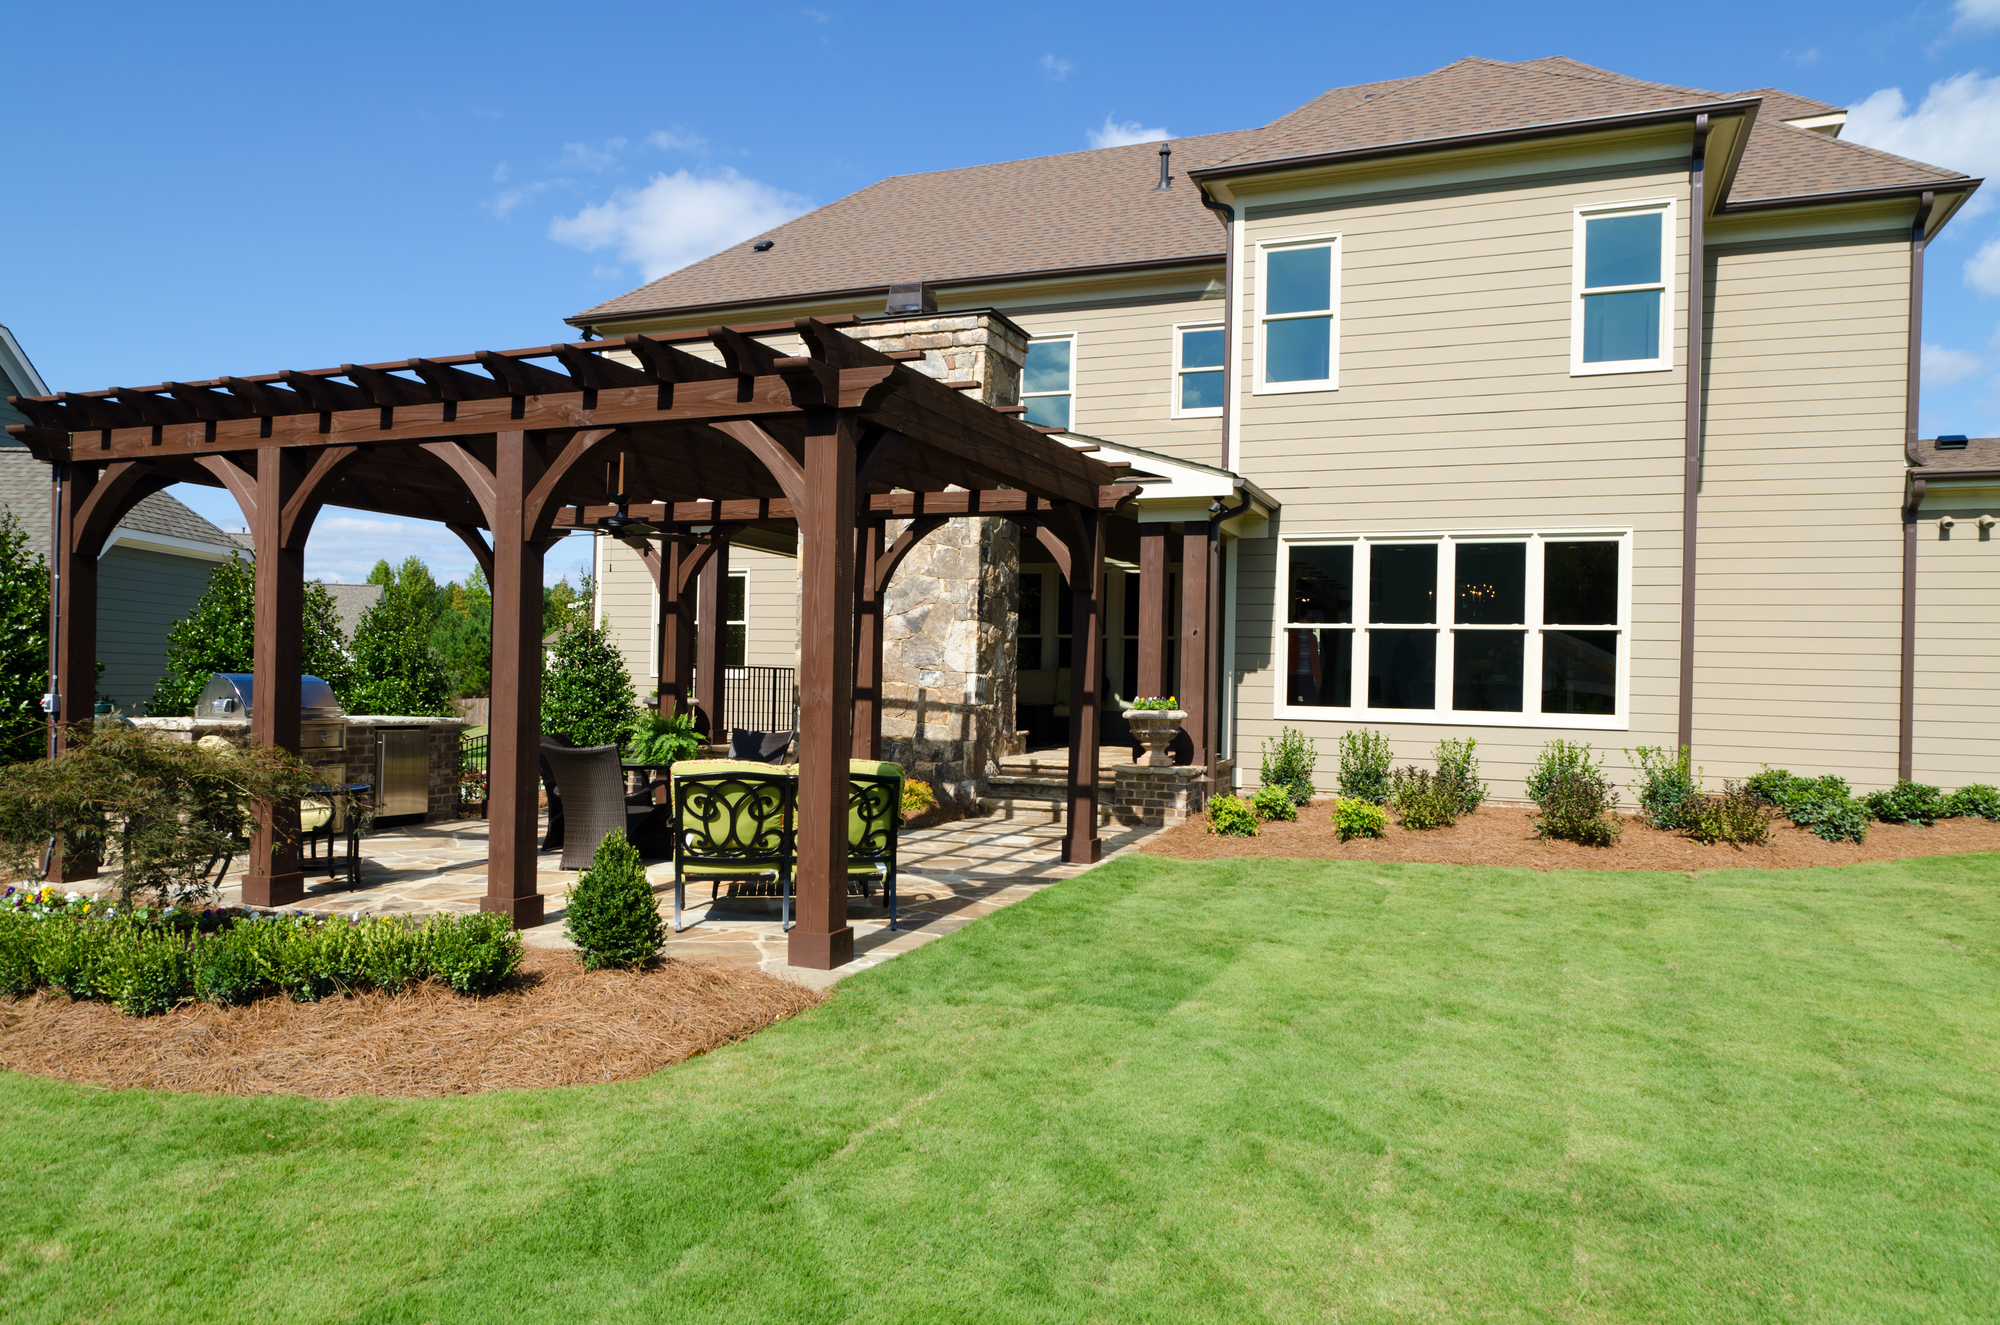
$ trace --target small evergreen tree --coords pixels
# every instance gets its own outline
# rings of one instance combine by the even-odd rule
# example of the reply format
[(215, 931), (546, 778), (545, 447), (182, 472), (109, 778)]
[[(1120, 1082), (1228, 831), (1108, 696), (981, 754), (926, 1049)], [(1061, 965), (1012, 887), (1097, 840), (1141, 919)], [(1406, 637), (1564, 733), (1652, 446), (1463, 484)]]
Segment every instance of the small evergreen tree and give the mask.
[(658, 955), (665, 940), (665, 929), (638, 850), (629, 843), (623, 831), (613, 830), (601, 841), (590, 867), (582, 873), (567, 899), (565, 934), (576, 944), (586, 969), (642, 966)]
[(379, 583), (386, 577), (383, 596), (362, 615), (355, 632), (353, 648), (355, 678), (346, 705), (355, 714), (414, 716), (447, 716), (453, 712), (451, 687), (432, 639), (441, 593), (419, 558), (407, 558), (400, 573), (389, 571), (386, 561), (378, 563), (368, 582)]
[(28, 546), (28, 537), (11, 511), (0, 513), (0, 764), (42, 758), (46, 753), (46, 720), (40, 709), (40, 698), (48, 686), (48, 651), (49, 573), (45, 559)]
[(453, 583), (445, 589), (446, 608), (431, 632), (431, 642), (443, 661), (452, 693), (460, 698), (490, 694), (491, 619), (492, 611), (490, 590), (482, 571), (475, 568), (463, 586)]
[[(206, 590), (190, 613), (167, 632), (167, 667), (149, 704), (152, 716), (184, 716), (190, 714), (211, 674), (221, 672), (248, 673), (254, 667), (254, 563), (234, 553), (211, 573)], [(324, 583), (306, 582), (302, 618), (302, 672), (325, 679), (344, 704), (353, 679), (353, 668), (341, 630), (336, 606)]]
[(564, 734), (581, 747), (619, 744), (637, 716), (636, 695), (624, 662), (602, 626), (587, 623), (571, 627), (558, 638), (542, 679), (542, 732)]

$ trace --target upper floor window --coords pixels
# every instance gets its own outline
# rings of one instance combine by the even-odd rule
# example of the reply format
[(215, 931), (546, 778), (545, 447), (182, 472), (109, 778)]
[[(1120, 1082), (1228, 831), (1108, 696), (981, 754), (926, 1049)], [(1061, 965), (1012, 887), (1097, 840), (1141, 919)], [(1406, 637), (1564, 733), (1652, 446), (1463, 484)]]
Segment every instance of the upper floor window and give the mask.
[(1070, 430), (1073, 424), (1075, 338), (1073, 334), (1036, 339), (1030, 342), (1023, 376), (1021, 396), (1027, 423)]
[(1672, 367), (1670, 277), (1672, 270), (1673, 202), (1669, 201), (1577, 210), (1575, 224), (1573, 267), (1573, 373), (1582, 374), (1668, 369)]
[(1338, 239), (1318, 239), (1260, 245), (1257, 293), (1257, 391), (1270, 392), (1332, 389), (1337, 386)]
[(1225, 389), (1224, 370), (1224, 330), (1220, 324), (1200, 324), (1175, 327), (1174, 397), (1172, 413), (1174, 417), (1206, 417), (1221, 415)]

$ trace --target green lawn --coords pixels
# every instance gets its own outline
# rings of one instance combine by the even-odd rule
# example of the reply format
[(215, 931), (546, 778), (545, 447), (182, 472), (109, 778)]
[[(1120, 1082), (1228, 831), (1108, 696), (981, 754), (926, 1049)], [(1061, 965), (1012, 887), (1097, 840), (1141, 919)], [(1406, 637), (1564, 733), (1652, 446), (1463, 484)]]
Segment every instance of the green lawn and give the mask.
[(1340, 1320), (1948, 1321), (2000, 1319), (2000, 856), (1979, 856), (1787, 873), (1557, 874), (1360, 863), (1119, 861), (847, 982), (821, 1009), (703, 1059), (627, 1085), (430, 1101), (244, 1100), (102, 1092), (0, 1073), (0, 1315), (13, 1325), (47, 1321), (1151, 1321)]

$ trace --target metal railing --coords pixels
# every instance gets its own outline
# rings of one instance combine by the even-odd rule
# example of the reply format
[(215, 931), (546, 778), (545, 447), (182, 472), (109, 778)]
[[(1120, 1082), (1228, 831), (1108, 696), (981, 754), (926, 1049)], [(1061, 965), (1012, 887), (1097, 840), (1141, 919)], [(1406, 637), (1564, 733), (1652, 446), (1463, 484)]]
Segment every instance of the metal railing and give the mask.
[[(485, 815), (490, 766), (489, 757), (489, 736), (462, 738), (459, 748), (459, 805), (468, 808), (476, 807), (481, 815)], [(476, 799), (467, 794), (467, 789), (475, 784), (479, 790)]]
[[(795, 669), (782, 667), (738, 667), (725, 670), (724, 721), (726, 727), (765, 732), (796, 731), (798, 724), (798, 699)], [(727, 734), (721, 732), (715, 739), (720, 740)]]

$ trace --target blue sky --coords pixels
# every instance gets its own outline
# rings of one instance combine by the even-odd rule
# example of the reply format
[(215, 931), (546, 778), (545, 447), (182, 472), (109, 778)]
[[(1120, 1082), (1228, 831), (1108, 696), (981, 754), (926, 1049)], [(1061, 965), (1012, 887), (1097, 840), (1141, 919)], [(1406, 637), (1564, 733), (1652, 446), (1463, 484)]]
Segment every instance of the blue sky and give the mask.
[[(2000, 176), (2000, 0), (1745, 5), (1683, 23), (1645, 6), (1150, 5), (855, 6), (629, 5), (20, 6), (8, 15), (8, 204), (0, 209), (0, 311), (53, 389), (79, 390), (541, 343), (566, 335), (562, 317), (883, 176), (1081, 149), (1110, 136), (1184, 135), (1264, 124), (1333, 86), (1423, 72), (1469, 54), (1512, 60), (1560, 53), (1642, 78), (1725, 91), (1774, 85), (1858, 110), (1848, 136), (1978, 175)], [(2000, 178), (1933, 248), (1926, 291), (1924, 430), (2000, 435)], [(442, 576), (463, 577), (470, 558), (442, 528), (329, 509), (308, 546), (309, 575), (357, 580), (377, 558), (422, 554)], [(241, 520), (219, 491), (179, 488), (181, 497), (230, 528)], [(551, 553), (550, 574), (574, 573), (585, 551), (577, 539)]]

